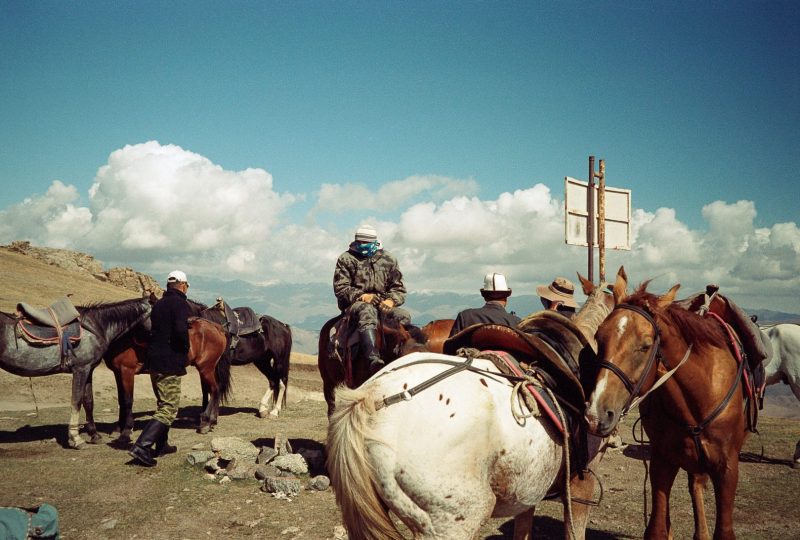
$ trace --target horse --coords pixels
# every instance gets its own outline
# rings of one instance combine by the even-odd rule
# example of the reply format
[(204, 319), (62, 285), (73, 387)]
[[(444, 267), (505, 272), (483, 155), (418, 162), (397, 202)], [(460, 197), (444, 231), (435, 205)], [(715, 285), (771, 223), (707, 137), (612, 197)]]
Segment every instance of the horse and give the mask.
[[(415, 352), (390, 363), (357, 389), (337, 388), (336, 408), (329, 421), (327, 467), (348, 534), (353, 539), (403, 539), (389, 512), (399, 518), (417, 539), (474, 538), (487, 517), (515, 516), (515, 539), (529, 538), (533, 509), (547, 494), (560, 477), (569, 479), (564, 437), (544, 415), (522, 413), (515, 387), (492, 362), (479, 355), (468, 360), (443, 354)], [(567, 351), (574, 360), (585, 351), (591, 352), (594, 331), (613, 307), (614, 298), (603, 284), (596, 287), (582, 279), (590, 297), (571, 323), (559, 314), (531, 316), (538, 320), (556, 317), (570, 323), (581, 339)], [(586, 513), (573, 521), (575, 537), (584, 538)], [(516, 336), (515, 330), (497, 325), (484, 325)]]
[[(763, 328), (772, 344), (773, 356), (765, 367), (766, 375), (765, 385), (770, 385), (782, 382), (789, 385), (797, 399), (800, 400), (800, 325), (794, 324), (778, 324)], [(800, 468), (800, 441), (798, 441), (795, 448), (792, 465), (794, 469)]]
[(586, 415), (591, 430), (601, 436), (608, 435), (631, 408), (640, 402), (642, 424), (649, 438), (652, 456), (649, 471), (652, 494), (652, 510), (645, 532), (644, 538), (671, 538), (669, 495), (679, 468), (687, 471), (695, 519), (695, 539), (709, 538), (703, 501), (705, 485), (710, 476), (715, 489), (716, 509), (715, 539), (734, 539), (732, 512), (738, 479), (739, 453), (748, 434), (742, 372), (745, 363), (735, 348), (733, 336), (717, 316), (710, 314), (704, 317), (673, 302), (679, 285), (674, 286), (661, 297), (648, 292), (646, 281), (630, 296), (621, 288), (615, 288), (616, 308), (600, 326), (596, 335), (599, 353), (595, 388), (590, 397)]
[[(320, 331), (318, 342), (318, 367), (323, 383), (323, 393), (327, 405), (328, 417), (332, 415), (335, 405), (335, 388), (343, 383), (352, 388), (356, 388), (369, 378), (369, 371), (366, 362), (357, 355), (357, 350), (344, 354), (345, 358), (337, 351), (331, 339), (331, 333), (344, 315), (340, 314), (326, 322)], [(422, 350), (426, 347), (427, 337), (418, 327), (410, 324), (403, 324), (393, 317), (380, 315), (376, 343), (380, 356), (387, 364), (404, 355), (417, 350)]]
[[(200, 415), (198, 432), (207, 433), (217, 422), (219, 404), (229, 398), (231, 388), (230, 363), (228, 357), (223, 354), (227, 349), (228, 337), (221, 325), (205, 319), (193, 317), (189, 319), (189, 335), (190, 349), (188, 354), (187, 365), (195, 366), (198, 371), (203, 391), (203, 411)], [(134, 422), (132, 413), (135, 375), (149, 373), (144, 368), (149, 332), (139, 325), (112, 344), (104, 357), (105, 364), (113, 372), (116, 382), (119, 408), (118, 435), (115, 444), (123, 447), (129, 445)]]
[(286, 405), (291, 351), (293, 342), (290, 326), (268, 315), (261, 315), (258, 319), (259, 330), (241, 335), (231, 334), (231, 322), (228, 317), (238, 317), (239, 310), (246, 310), (256, 316), (250, 308), (227, 309), (220, 298), (215, 306), (210, 307), (190, 299), (189, 303), (193, 314), (207, 319), (222, 325), (235, 343), (225, 354), (229, 356), (231, 365), (236, 366), (252, 363), (267, 378), (269, 386), (259, 403), (259, 418), (278, 417), (282, 409)]
[(421, 328), (422, 333), (426, 336), (426, 349), (431, 352), (439, 353), (443, 353), (443, 344), (448, 338), (455, 321), (454, 319), (440, 319), (432, 321)]
[(79, 422), (81, 404), (86, 412), (86, 427), (91, 443), (96, 444), (101, 440), (94, 421), (93, 405), (92, 373), (111, 343), (132, 328), (143, 322), (149, 315), (151, 307), (147, 299), (133, 299), (116, 302), (77, 306), (81, 328), (83, 334), (79, 344), (74, 346), (62, 362), (60, 347), (33, 344), (18, 338), (16, 328), (18, 319), (6, 313), (0, 313), (0, 367), (16, 375), (29, 377), (42, 376), (66, 372), (72, 372), (71, 414), (69, 422), (67, 443), (69, 448), (80, 449), (85, 442), (79, 435)]

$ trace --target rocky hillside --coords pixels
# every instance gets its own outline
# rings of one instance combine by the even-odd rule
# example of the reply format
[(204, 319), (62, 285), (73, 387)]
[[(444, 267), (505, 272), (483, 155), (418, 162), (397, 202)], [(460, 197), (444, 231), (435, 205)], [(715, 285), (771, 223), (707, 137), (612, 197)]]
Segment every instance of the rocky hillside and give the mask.
[(160, 297), (163, 290), (155, 279), (150, 276), (125, 267), (117, 267), (104, 271), (102, 263), (89, 254), (63, 249), (32, 246), (29, 241), (15, 241), (9, 245), (0, 247), (14, 253), (19, 253), (36, 259), (68, 271), (89, 276), (101, 281), (139, 293), (154, 291)]

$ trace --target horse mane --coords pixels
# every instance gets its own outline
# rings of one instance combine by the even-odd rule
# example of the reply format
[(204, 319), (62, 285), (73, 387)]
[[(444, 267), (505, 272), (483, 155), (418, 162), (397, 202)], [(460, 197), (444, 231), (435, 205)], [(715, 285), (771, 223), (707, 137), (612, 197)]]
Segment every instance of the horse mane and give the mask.
[(208, 306), (203, 303), (187, 298), (187, 302), (194, 307), (200, 311), (208, 309)]
[(123, 300), (110, 302), (98, 301), (90, 302), (83, 305), (75, 305), (76, 309), (80, 312), (87, 310), (101, 308), (111, 308), (124, 307), (132, 304), (141, 302), (143, 298), (134, 298)]
[(673, 302), (663, 310), (657, 310), (658, 296), (645, 290), (651, 281), (647, 280), (641, 284), (630, 296), (625, 299), (625, 303), (640, 307), (650, 314), (657, 320), (676, 329), (688, 343), (701, 347), (707, 346), (725, 349), (728, 347), (727, 340), (720, 323), (712, 317), (704, 317), (694, 312), (688, 310)]
[(598, 295), (609, 294), (606, 283), (602, 283), (592, 292), (586, 301), (577, 313), (573, 320), (578, 327), (583, 330), (591, 328), (596, 330), (605, 319), (611, 313), (611, 308), (598, 299), (602, 297)]

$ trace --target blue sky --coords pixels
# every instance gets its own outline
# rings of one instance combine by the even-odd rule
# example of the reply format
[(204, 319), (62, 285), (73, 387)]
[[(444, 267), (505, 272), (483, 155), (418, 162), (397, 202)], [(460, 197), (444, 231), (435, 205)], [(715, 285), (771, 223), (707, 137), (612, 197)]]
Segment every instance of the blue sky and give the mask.
[[(557, 226), (565, 176), (586, 179), (589, 154), (606, 160), (607, 184), (633, 190), (635, 250), (609, 255), (610, 264), (623, 263), (639, 272), (635, 280), (659, 276), (695, 287), (716, 278), (753, 301), (796, 305), (800, 263), (796, 156), (800, 156), (800, 7), (796, 2), (233, 2), (0, 2), (0, 243), (17, 239), (89, 251), (110, 264), (125, 264), (157, 274), (174, 266), (265, 282), (328, 280), (336, 255), (348, 244), (353, 228), (367, 219), (380, 227), (386, 247), (405, 257), (408, 279), (418, 289), (478, 289), (483, 271), (502, 267), (513, 280), (529, 288), (555, 274), (585, 273), (585, 254), (563, 245), (563, 225)], [(235, 200), (203, 233), (203, 242), (171, 234), (170, 205), (158, 204), (175, 196), (200, 199), (203, 207)], [(153, 167), (165, 174), (140, 201), (129, 193)], [(230, 230), (224, 216), (236, 213), (251, 229), (251, 241)], [(504, 194), (514, 197), (529, 204), (511, 208), (512, 215), (498, 222)], [(206, 171), (200, 184), (175, 164), (188, 162)], [(488, 245), (485, 239), (500, 235), (518, 247)], [(767, 257), (764, 269), (741, 260)], [(247, 169), (264, 172), (248, 184)], [(149, 163), (154, 152), (170, 163)], [(533, 226), (526, 236), (513, 228)], [(78, 237), (65, 233), (77, 223)], [(142, 229), (153, 235), (135, 239)]]

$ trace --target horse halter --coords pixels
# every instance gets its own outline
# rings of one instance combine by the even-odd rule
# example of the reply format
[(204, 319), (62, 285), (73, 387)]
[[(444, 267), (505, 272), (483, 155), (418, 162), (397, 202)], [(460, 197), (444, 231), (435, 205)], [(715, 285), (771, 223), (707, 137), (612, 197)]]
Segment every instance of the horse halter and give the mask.
[(611, 371), (618, 377), (625, 387), (629, 394), (629, 398), (622, 410), (623, 415), (627, 413), (635, 399), (637, 398), (641, 390), (645, 380), (647, 380), (651, 371), (660, 359), (660, 331), (653, 317), (645, 310), (637, 306), (623, 303), (618, 305), (613, 309), (626, 309), (637, 313), (645, 318), (652, 326), (655, 338), (650, 350), (643, 373), (636, 383), (634, 384), (629, 376), (616, 365), (604, 360), (599, 362), (599, 367), (607, 369)]

